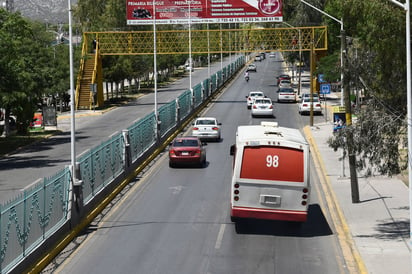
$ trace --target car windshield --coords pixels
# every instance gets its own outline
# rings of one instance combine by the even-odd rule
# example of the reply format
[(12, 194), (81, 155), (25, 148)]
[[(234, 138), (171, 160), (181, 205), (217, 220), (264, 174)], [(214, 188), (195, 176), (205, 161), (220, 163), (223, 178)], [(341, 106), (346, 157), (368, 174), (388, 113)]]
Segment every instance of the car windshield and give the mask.
[(261, 93), (251, 93), (250, 96), (253, 97), (259, 97), (259, 96), (263, 97), (263, 94)]
[(178, 147), (195, 147), (199, 146), (199, 144), (197, 140), (193, 139), (178, 139), (173, 142), (173, 146)]
[(215, 121), (216, 120), (197, 120), (196, 124), (199, 125), (214, 125), (216, 124)]
[(256, 99), (255, 102), (255, 104), (271, 104), (271, 101), (266, 99)]
[[(303, 101), (303, 102), (308, 103), (310, 102), (310, 98), (305, 98)], [(313, 100), (311, 100), (315, 103), (318, 103), (319, 101), (319, 99), (317, 98), (313, 98)]]
[(283, 88), (282, 90), (281, 88), (279, 92), (282, 93), (294, 93), (294, 90), (291, 88)]

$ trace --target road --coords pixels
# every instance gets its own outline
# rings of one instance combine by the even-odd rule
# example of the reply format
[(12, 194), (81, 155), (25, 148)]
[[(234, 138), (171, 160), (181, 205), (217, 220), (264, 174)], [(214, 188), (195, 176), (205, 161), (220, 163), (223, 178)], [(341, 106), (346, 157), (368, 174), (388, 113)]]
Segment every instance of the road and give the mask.
[[(229, 146), (235, 142), (235, 132), (238, 125), (255, 124), (271, 118), (252, 118), (246, 107), (245, 97), (250, 90), (257, 89), (263, 91), (275, 101), (275, 74), (279, 70), (280, 62), (270, 58), (258, 63), (258, 73), (252, 73), (248, 84), (240, 77), (209, 107), (203, 115), (217, 117), (222, 123), (222, 141), (207, 144), (207, 164), (205, 168), (169, 168), (166, 150), (144, 174), (139, 176), (126, 194), (97, 222), (86, 233), (85, 239), (59, 267), (55, 273), (177, 273), (182, 274), (203, 273), (207, 274), (222, 273), (306, 273), (347, 273), (327, 207), (321, 206), (324, 204), (315, 170), (311, 171), (312, 195), (308, 221), (300, 226), (285, 222), (251, 221), (241, 223), (237, 228), (230, 222), (229, 211), (229, 200), (232, 159), (229, 153)], [(297, 112), (297, 104), (276, 104), (276, 120), (282, 126), (301, 128), (309, 123), (309, 117), (301, 117)], [(322, 115), (314, 119), (325, 119)]]
[[(70, 137), (70, 119), (66, 119), (58, 121), (58, 128), (62, 133), (51, 137), (35, 145), (23, 148), (17, 152), (6, 157), (0, 157), (0, 203), (4, 203), (21, 194), (23, 190), (32, 185), (40, 179), (51, 176), (63, 169), (65, 165), (70, 165), (71, 160)], [(76, 132), (76, 155), (80, 155), (89, 149), (95, 147), (115, 133), (125, 129), (132, 124), (154, 110), (154, 94), (151, 93), (136, 100), (127, 105), (121, 106), (102, 115), (76, 118), (75, 126)], [(178, 95), (189, 89), (189, 75), (164, 88), (159, 88), (157, 96), (159, 106), (169, 102), (178, 97)], [(196, 85), (208, 77), (206, 68), (198, 68), (192, 74), (192, 84)], [(213, 74), (229, 64), (236, 57), (232, 56), (232, 59), (226, 58), (223, 63), (218, 62), (211, 64), (211, 73)]]

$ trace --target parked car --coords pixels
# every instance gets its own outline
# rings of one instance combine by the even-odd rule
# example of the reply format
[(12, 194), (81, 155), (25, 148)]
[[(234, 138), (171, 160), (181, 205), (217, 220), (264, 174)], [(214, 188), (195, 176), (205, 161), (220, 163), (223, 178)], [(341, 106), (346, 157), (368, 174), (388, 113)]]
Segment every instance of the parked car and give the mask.
[(217, 119), (213, 117), (201, 117), (196, 119), (194, 123), (192, 125), (192, 136), (195, 136), (202, 140), (210, 140), (219, 141), (221, 138), (221, 123), (219, 123)]
[[(311, 105), (310, 98), (302, 98), (302, 99), (298, 107), (298, 110), (299, 114), (303, 115), (304, 114), (309, 114), (310, 112)], [(313, 103), (312, 101), (313, 107), (313, 113), (321, 115), (322, 114), (322, 110), (321, 103), (319, 99), (320, 98), (313, 98)]]
[(254, 60), (257, 61), (262, 61), (262, 57), (260, 55), (256, 55)]
[(297, 99), (296, 93), (293, 88), (279, 88), (277, 93), (278, 93), (277, 103), (284, 102), (292, 102), (296, 103)]
[(257, 97), (264, 98), (265, 96), (263, 92), (261, 91), (252, 91), (248, 93), (250, 94), (246, 96), (247, 100), (246, 101), (248, 110), (249, 109), (250, 109), (252, 105), (253, 101), (253, 99)]
[(257, 71), (257, 67), (256, 64), (252, 63), (253, 64), (249, 64), (246, 70), (246, 71), (250, 72), (248, 71), (252, 71), (256, 72)]
[(178, 137), (174, 139), (171, 143), (169, 147), (169, 166), (172, 167), (185, 164), (188, 165), (196, 165), (202, 168), (206, 163), (206, 151), (204, 147), (205, 143), (202, 143), (198, 137), (194, 136), (187, 136), (183, 137)]
[(291, 80), (291, 77), (287, 74), (282, 74), (278, 76), (277, 79), (277, 85), (279, 86), (281, 80)]
[(272, 102), (270, 98), (254, 98), (251, 108), (251, 113), (252, 117), (259, 116), (269, 116), (273, 117), (274, 115), (273, 103)]

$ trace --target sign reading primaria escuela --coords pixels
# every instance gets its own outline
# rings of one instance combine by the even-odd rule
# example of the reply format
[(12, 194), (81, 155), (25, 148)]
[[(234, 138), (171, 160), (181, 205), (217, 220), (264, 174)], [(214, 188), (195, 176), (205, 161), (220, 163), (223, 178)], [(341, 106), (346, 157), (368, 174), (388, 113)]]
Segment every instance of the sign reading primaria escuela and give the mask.
[(127, 25), (138, 25), (153, 24), (154, 17), (157, 24), (180, 24), (195, 23), (236, 23), (259, 22), (282, 22), (282, 0), (161, 0), (155, 1), (154, 7), (152, 1), (135, 1), (126, 1)]

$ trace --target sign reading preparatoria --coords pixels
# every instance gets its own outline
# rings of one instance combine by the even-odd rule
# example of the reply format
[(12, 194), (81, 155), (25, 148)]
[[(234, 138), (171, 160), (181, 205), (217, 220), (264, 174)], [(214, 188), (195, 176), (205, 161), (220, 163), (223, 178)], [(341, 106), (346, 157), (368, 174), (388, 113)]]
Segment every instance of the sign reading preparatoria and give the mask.
[(155, 2), (155, 9), (152, 1), (126, 1), (127, 25), (136, 25), (153, 24), (154, 18), (157, 24), (179, 24), (194, 23), (235, 23), (258, 22), (282, 22), (282, 0), (192, 0), (186, 1), (174, 0), (160, 0)]

